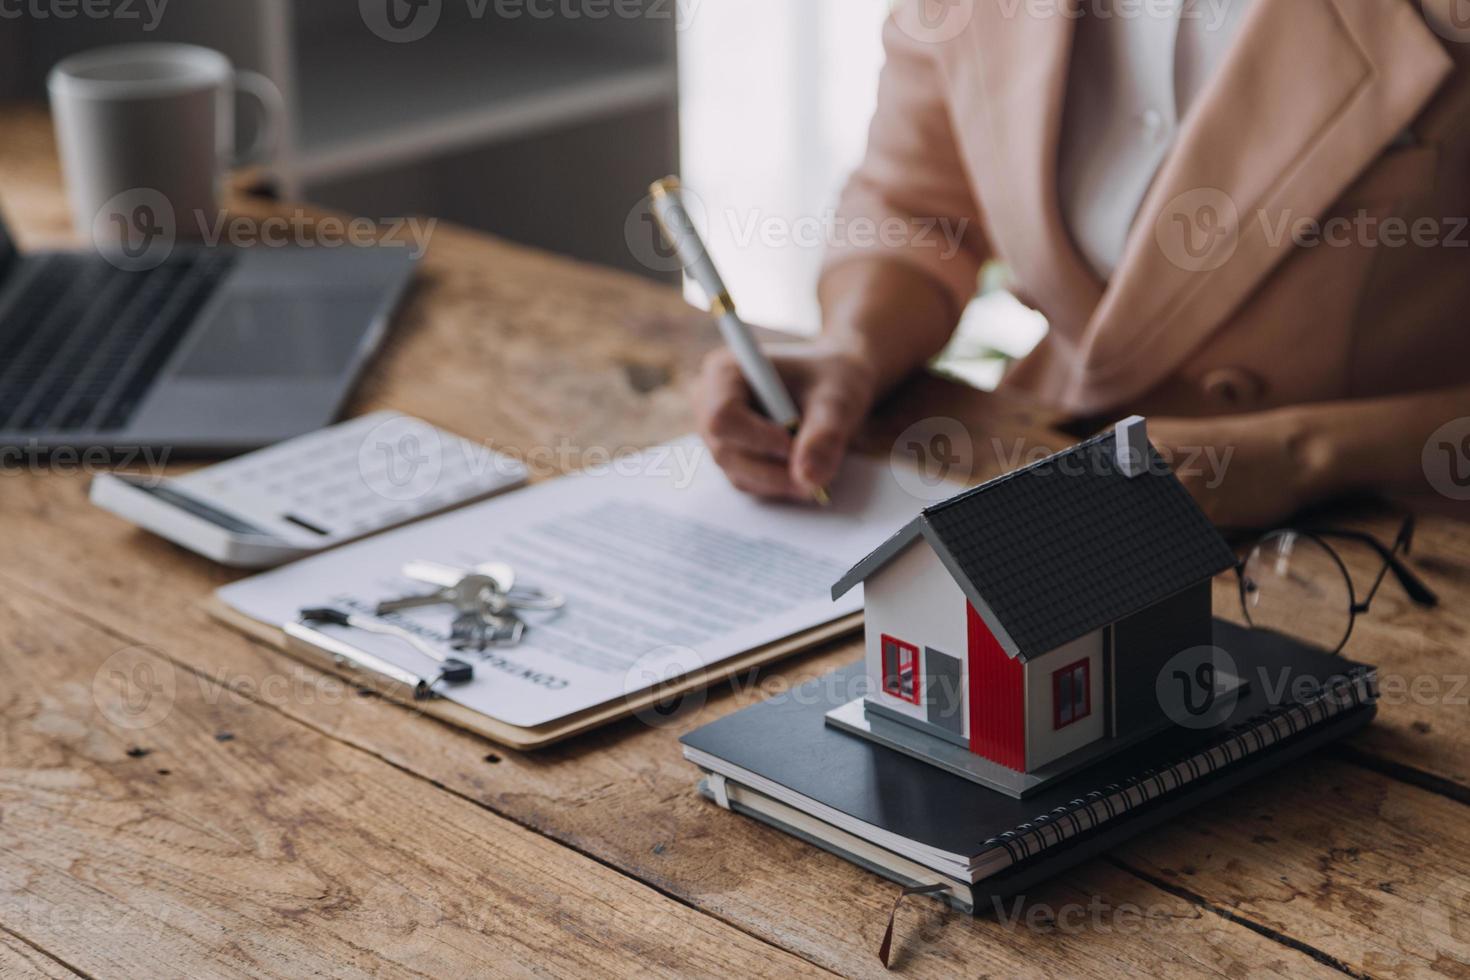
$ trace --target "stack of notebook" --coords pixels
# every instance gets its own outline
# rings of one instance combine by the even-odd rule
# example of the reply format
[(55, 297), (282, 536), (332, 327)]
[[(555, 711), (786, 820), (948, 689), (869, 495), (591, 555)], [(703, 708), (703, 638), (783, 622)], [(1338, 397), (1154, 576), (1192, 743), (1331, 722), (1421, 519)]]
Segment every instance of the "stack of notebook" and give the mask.
[(1216, 643), (1230, 653), (1246, 685), (1222, 722), (1208, 729), (1177, 728), (1117, 754), (1028, 798), (1016, 799), (826, 724), (826, 712), (853, 697), (863, 683), (860, 663), (701, 728), (683, 737), (685, 756), (706, 774), (700, 789), (720, 805), (772, 825), (908, 886), (945, 884), (944, 898), (963, 911), (982, 910), (1177, 814), (1366, 725), (1377, 711), (1375, 670), (1274, 635), (1216, 621)]

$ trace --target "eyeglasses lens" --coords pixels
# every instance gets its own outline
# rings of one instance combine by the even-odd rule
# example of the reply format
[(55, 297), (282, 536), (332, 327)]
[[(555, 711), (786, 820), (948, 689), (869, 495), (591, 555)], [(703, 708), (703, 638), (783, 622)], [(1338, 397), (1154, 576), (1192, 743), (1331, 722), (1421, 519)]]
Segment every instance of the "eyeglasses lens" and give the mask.
[(1339, 650), (1346, 638), (1352, 619), (1352, 589), (1343, 567), (1329, 549), (1317, 538), (1284, 529), (1261, 538), (1245, 562), (1242, 579), (1244, 613), (1252, 626), (1280, 633), (1330, 651)]

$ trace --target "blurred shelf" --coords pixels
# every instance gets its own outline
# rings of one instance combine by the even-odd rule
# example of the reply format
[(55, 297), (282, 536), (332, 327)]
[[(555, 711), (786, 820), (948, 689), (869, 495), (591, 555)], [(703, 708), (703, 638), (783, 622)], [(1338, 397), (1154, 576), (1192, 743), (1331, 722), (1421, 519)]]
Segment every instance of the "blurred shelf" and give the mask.
[[(330, 206), (371, 217), (429, 214), (547, 249), (657, 277), (630, 252), (625, 225), (631, 203), (641, 200), (651, 176), (678, 171), (678, 42), (673, 7), (664, 0), (628, 0), (597, 16), (577, 6), (436, 3), (441, 16), (419, 40), (396, 44), (373, 32), (362, 3), (309, 0), (193, 0), (173, 5), (155, 31), (143, 32), (136, 22), (117, 18), (27, 19), (0, 28), (0, 97), (18, 93), (44, 99), (46, 70), (69, 53), (101, 45), (143, 40), (198, 43), (224, 51), (236, 65), (266, 74), (281, 92), (287, 115), (275, 157), (261, 172), (271, 191), (285, 198)], [(252, 107), (241, 114), (245, 135), (257, 128)]]
[(395, 70), (390, 74), (377, 69), (385, 54), (381, 42), (317, 42), (301, 52), (297, 64), (299, 112), (296, 176), (305, 181), (335, 178), (420, 160), (471, 146), (484, 146), (663, 104), (674, 106), (678, 75), (673, 65), (627, 54), (539, 44), (489, 42), (482, 34), (438, 37), (391, 48)]

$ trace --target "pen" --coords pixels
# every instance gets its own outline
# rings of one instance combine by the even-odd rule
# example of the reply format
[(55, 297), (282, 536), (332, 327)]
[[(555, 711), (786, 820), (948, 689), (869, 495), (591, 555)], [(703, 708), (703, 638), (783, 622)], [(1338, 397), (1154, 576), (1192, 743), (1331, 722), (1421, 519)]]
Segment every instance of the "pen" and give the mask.
[[(748, 325), (742, 321), (703, 241), (679, 198), (680, 186), (677, 177), (669, 176), (654, 182), (650, 188), (652, 213), (664, 236), (687, 274), (697, 282), (706, 295), (724, 341), (732, 352), (743, 375), (767, 416), (794, 434), (799, 426), (800, 416), (795, 404), (774, 366), (758, 345)], [(824, 506), (831, 502), (826, 490), (819, 487), (813, 490), (813, 497)]]
[[(319, 624), (326, 623), (394, 637), (407, 643), (419, 652), (442, 665), (437, 679), (423, 690), (431, 692), (434, 685), (442, 681), (452, 684), (464, 683), (473, 679), (473, 666), (463, 661), (443, 654), (412, 632), (394, 624), (378, 622), (372, 618), (348, 613), (329, 607), (300, 609), (301, 623), (313, 628)], [(378, 671), (397, 678), (401, 672), (388, 673), (377, 666)], [(367, 666), (365, 658), (359, 657), (355, 660), (362, 666)], [(421, 679), (414, 687), (417, 693), (422, 683)], [(416, 697), (427, 696), (416, 693)]]

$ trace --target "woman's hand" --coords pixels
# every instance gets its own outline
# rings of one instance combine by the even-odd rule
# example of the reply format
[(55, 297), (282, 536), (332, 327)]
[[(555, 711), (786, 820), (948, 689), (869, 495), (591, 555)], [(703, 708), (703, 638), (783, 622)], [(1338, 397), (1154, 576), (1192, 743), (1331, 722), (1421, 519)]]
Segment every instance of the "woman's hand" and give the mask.
[(734, 487), (760, 497), (810, 501), (834, 479), (850, 442), (876, 401), (878, 372), (867, 360), (824, 339), (812, 343), (772, 345), (766, 350), (801, 411), (801, 426), (794, 436), (755, 408), (752, 393), (729, 350), (719, 348), (707, 357), (693, 398), (699, 432)]
[(1151, 442), (1163, 453), (1175, 472), (1213, 522), (1222, 527), (1263, 528), (1278, 526), (1298, 511), (1334, 491), (1325, 478), (1324, 452), (1294, 411), (1282, 410), (1249, 415), (1199, 419), (1148, 419)]

